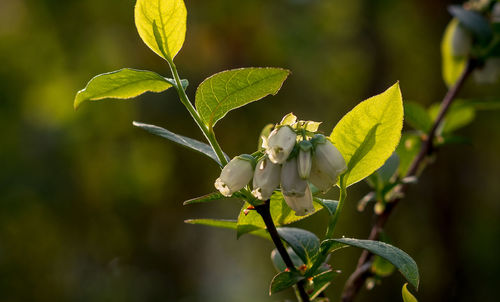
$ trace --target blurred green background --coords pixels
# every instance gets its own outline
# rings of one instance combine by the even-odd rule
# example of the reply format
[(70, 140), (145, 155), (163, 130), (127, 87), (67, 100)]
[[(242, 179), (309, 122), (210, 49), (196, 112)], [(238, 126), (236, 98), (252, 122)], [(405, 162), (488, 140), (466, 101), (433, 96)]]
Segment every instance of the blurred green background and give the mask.
[[(160, 94), (148, 94), (131, 101), (111, 101), (87, 104), (75, 113), (72, 106), (74, 95), (94, 75), (126, 67), (149, 69), (168, 75), (168, 66), (142, 43), (136, 32), (133, 17), (134, 0), (0, 0), (0, 301), (279, 301), (291, 296), (291, 292), (268, 297), (268, 285), (274, 273), (269, 256), (273, 244), (248, 235), (236, 240), (235, 232), (183, 224), (185, 218), (235, 218), (241, 205), (240, 201), (223, 201), (197, 206), (182, 207), (182, 201), (214, 190), (213, 183), (219, 170), (212, 161), (132, 126), (132, 120), (155, 124), (188, 136), (203, 139), (173, 90)], [(175, 60), (182, 76), (190, 80), (189, 95), (204, 78), (223, 69), (250, 66), (275, 66), (289, 68), (293, 72), (278, 95), (232, 112), (215, 127), (222, 147), (230, 156), (255, 150), (260, 128), (292, 111), (302, 119), (325, 121), (322, 128), (327, 134), (341, 117), (361, 100), (381, 92), (399, 79), (405, 99), (427, 105), (440, 101), (447, 90), (441, 79), (439, 45), (442, 33), (450, 17), (445, 8), (451, 1), (421, 0), (352, 0), (348, 1), (292, 0), (187, 0), (188, 30), (185, 45)], [(395, 244), (413, 256), (421, 269), (421, 287), (417, 295), (421, 301), (497, 301), (500, 278), (500, 173), (500, 120), (498, 112), (480, 112), (475, 123), (459, 131), (473, 141), (471, 146), (446, 147), (439, 152), (438, 161), (427, 170), (389, 221), (387, 232)], [(356, 212), (356, 203), (369, 189), (362, 182), (352, 188), (337, 234), (365, 238), (370, 230), (371, 208), (362, 213)], [(364, 289), (358, 301), (401, 301), (400, 290), (404, 279), (396, 272), (369, 293)], [(327, 292), (335, 302), (349, 273), (354, 269), (360, 250), (346, 248), (332, 260), (334, 267), (344, 271)], [(500, 97), (499, 85), (478, 86), (469, 80), (462, 97)], [(320, 234), (328, 218), (324, 212), (298, 224)]]

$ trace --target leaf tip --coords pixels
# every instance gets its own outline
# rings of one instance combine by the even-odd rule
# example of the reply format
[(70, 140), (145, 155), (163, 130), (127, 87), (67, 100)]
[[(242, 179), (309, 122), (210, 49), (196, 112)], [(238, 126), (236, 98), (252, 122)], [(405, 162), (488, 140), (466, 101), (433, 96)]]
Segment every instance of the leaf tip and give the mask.
[(81, 89), (83, 90), (78, 91), (75, 97), (73, 104), (74, 111), (78, 111), (77, 110), (86, 99), (82, 97), (83, 92), (84, 94), (85, 89)]

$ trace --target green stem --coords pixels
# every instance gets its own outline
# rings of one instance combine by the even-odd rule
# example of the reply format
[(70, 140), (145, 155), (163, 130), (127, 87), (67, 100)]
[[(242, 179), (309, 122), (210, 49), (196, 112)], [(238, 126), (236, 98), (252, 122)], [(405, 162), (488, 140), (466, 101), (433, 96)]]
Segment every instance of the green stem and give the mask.
[(343, 208), (347, 195), (345, 180), (344, 176), (342, 175), (340, 179), (339, 185), (340, 191), (339, 202), (334, 214), (331, 216), (329, 222), (326, 234), (326, 239), (331, 239), (333, 236), (334, 230), (341, 212)]
[(168, 60), (171, 71), (176, 83), (176, 88), (181, 102), (186, 108), (199, 127), (210, 144), (212, 148), (216, 154), (222, 166), (225, 166), (228, 162), (215, 136), (215, 134), (212, 128), (207, 127), (196, 110), (193, 105), (190, 101), (181, 83), (181, 81), (175, 65), (172, 60)]

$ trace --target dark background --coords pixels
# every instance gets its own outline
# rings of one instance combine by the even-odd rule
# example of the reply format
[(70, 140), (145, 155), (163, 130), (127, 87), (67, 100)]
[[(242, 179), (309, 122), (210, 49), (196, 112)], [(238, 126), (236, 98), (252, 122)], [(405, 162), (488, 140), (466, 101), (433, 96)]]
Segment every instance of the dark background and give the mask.
[[(132, 120), (155, 124), (197, 139), (203, 139), (173, 90), (160, 94), (148, 94), (131, 101), (110, 101), (87, 104), (75, 113), (72, 106), (74, 95), (92, 76), (124, 67), (150, 69), (168, 76), (168, 66), (142, 43), (134, 27), (132, 0), (0, 0), (0, 301), (277, 301), (293, 296), (289, 292), (269, 297), (266, 290), (274, 273), (269, 256), (273, 244), (249, 235), (236, 240), (234, 231), (183, 224), (184, 218), (236, 218), (241, 202), (223, 201), (197, 206), (181, 206), (184, 200), (211, 192), (219, 170), (211, 160), (133, 127)], [(292, 111), (302, 119), (325, 121), (321, 129), (328, 134), (338, 120), (360, 101), (384, 90), (399, 79), (404, 98), (427, 106), (442, 99), (446, 89), (441, 78), (439, 44), (443, 30), (450, 18), (446, 8), (450, 1), (423, 0), (351, 0), (347, 1), (293, 0), (187, 0), (188, 26), (186, 41), (176, 60), (181, 76), (190, 80), (189, 95), (193, 97), (196, 86), (206, 77), (224, 69), (249, 66), (277, 66), (293, 70), (279, 94), (232, 112), (215, 127), (220, 143), (229, 156), (255, 151), (259, 131), (268, 122), (277, 122), (285, 114)], [(473, 145), (444, 148), (389, 221), (387, 231), (394, 243), (416, 259), (421, 272), (421, 286), (417, 296), (421, 301), (496, 301), (500, 279), (500, 201), (499, 168), (500, 120), (498, 112), (480, 112), (475, 123), (458, 132), (470, 138)], [(371, 217), (371, 207), (363, 213), (356, 212), (356, 202), (369, 191), (365, 182), (352, 186), (337, 234), (362, 238), (368, 235)], [(402, 277), (396, 272), (371, 291), (360, 294), (359, 301), (401, 301)], [(338, 253), (331, 263), (343, 272), (326, 293), (336, 302), (346, 277), (352, 272), (360, 250), (346, 249)], [(469, 80), (461, 97), (500, 97), (499, 85), (479, 86)], [(327, 220), (325, 212), (298, 224), (320, 234)]]

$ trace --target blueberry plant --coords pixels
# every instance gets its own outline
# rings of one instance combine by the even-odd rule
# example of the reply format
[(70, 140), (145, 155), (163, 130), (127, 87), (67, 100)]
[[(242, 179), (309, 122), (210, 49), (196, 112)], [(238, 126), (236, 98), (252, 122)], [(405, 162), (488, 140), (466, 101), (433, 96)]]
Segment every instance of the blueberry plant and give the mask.
[[(215, 192), (183, 202), (188, 205), (228, 198), (240, 198), (244, 204), (236, 220), (190, 219), (186, 223), (234, 229), (238, 236), (249, 234), (271, 240), (276, 247), (270, 254), (277, 272), (270, 282), (269, 294), (293, 288), (299, 301), (328, 301), (324, 291), (339, 272), (328, 264), (330, 255), (348, 246), (364, 249), (356, 269), (346, 283), (342, 297), (342, 301), (351, 301), (363, 285), (388, 275), (397, 268), (404, 278), (417, 290), (419, 283), (419, 273), (415, 261), (405, 252), (386, 242), (382, 229), (392, 210), (402, 198), (408, 186), (413, 183), (428, 163), (430, 157), (441, 145), (459, 140), (452, 132), (471, 122), (478, 105), (486, 105), (465, 101), (452, 103), (467, 77), (474, 73), (477, 82), (496, 82), (500, 72), (500, 3), (493, 1), (471, 1), (461, 6), (450, 6), (450, 12), (454, 17), (446, 29), (442, 42), (443, 78), (450, 89), (441, 103), (426, 109), (415, 103), (403, 103), (399, 84), (395, 83), (385, 91), (358, 104), (339, 121), (332, 131), (320, 131), (320, 122), (300, 120), (292, 113), (286, 115), (278, 122), (262, 129), (257, 150), (249, 150), (231, 159), (224, 153), (215, 135), (214, 126), (230, 111), (278, 92), (291, 72), (283, 68), (257, 67), (228, 70), (213, 75), (202, 82), (196, 90), (194, 105), (189, 99), (187, 92), (188, 81), (180, 77), (173, 59), (183, 46), (186, 30), (186, 8), (183, 0), (137, 0), (135, 8), (135, 23), (141, 39), (150, 49), (165, 60), (171, 71), (171, 79), (151, 71), (126, 68), (94, 77), (76, 96), (74, 103), (75, 109), (85, 102), (109, 99), (129, 99), (149, 91), (159, 93), (172, 87), (207, 140), (208, 144), (169, 131), (157, 126), (136, 122), (133, 125), (205, 155), (221, 167), (220, 177), (214, 181)], [(364, 179), (374, 188), (357, 205), (361, 210), (370, 202), (374, 202), (374, 224), (368, 240), (340, 237), (335, 236), (335, 227), (343, 209), (349, 187)], [(311, 216), (323, 209), (329, 214), (330, 218), (321, 237), (309, 231), (286, 225)], [(339, 188), (338, 200), (325, 199), (321, 196), (335, 186)], [(404, 283), (402, 290), (403, 301), (417, 301)], [(407, 123), (415, 130), (402, 135), (404, 113)]]

